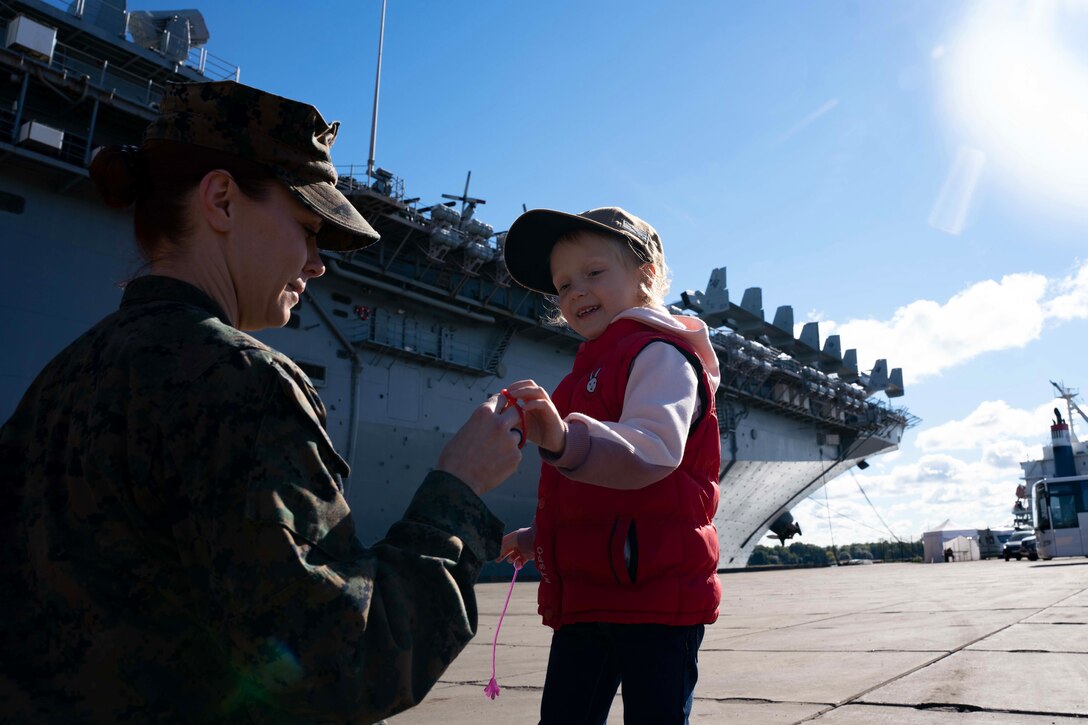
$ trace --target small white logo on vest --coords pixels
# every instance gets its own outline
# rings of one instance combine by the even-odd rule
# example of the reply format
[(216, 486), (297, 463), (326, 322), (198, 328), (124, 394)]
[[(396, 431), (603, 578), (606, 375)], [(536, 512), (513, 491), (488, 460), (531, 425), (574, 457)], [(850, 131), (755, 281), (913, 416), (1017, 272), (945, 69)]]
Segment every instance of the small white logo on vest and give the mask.
[(591, 373), (586, 385), (586, 391), (589, 393), (594, 393), (596, 389), (597, 385), (597, 377), (600, 372), (601, 368), (598, 368)]

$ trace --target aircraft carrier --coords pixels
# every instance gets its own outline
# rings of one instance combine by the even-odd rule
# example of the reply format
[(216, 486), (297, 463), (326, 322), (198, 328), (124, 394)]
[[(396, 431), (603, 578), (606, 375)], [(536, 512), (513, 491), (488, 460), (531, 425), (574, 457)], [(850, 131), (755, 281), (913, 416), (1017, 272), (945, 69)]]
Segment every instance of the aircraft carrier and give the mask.
[[(511, 282), (500, 257), (503, 235), (476, 217), (483, 200), (462, 193), (440, 195), (430, 204), (409, 196), (403, 178), (367, 164), (341, 167), (340, 187), (382, 235), (381, 242), (356, 254), (326, 254), (327, 275), (311, 284), (287, 326), (258, 336), (294, 359), (311, 378), (329, 409), (329, 434), (354, 471), (345, 488), (363, 543), (372, 543), (397, 519), (438, 453), (475, 406), (513, 380), (530, 377), (550, 388), (568, 371), (580, 341), (571, 333), (542, 323), (546, 299)], [(241, 80), (239, 69), (207, 51), (208, 29), (198, 11), (138, 11), (121, 0), (0, 0), (0, 237), (6, 262), (8, 291), (0, 305), (0, 420), (6, 419), (33, 378), (53, 355), (119, 304), (122, 284), (142, 271), (131, 241), (131, 219), (98, 203), (86, 170), (94, 148), (111, 143), (137, 144), (157, 109), (166, 81)], [(705, 290), (683, 292), (673, 306), (699, 316), (710, 325), (723, 374), (717, 401), (722, 443), (721, 503), (716, 521), (721, 540), (721, 568), (740, 568), (769, 529), (784, 540), (802, 531), (788, 511), (835, 476), (877, 454), (895, 449), (914, 417), (889, 402), (903, 394), (902, 372), (881, 361), (860, 370), (855, 350), (843, 350), (837, 335), (821, 340), (816, 322), (805, 324), (796, 337), (792, 307), (780, 306), (768, 322), (759, 287), (747, 288), (735, 303), (723, 268), (711, 270)], [(486, 496), (488, 504), (511, 527), (527, 525), (533, 515), (539, 459), (529, 447), (516, 477)]]

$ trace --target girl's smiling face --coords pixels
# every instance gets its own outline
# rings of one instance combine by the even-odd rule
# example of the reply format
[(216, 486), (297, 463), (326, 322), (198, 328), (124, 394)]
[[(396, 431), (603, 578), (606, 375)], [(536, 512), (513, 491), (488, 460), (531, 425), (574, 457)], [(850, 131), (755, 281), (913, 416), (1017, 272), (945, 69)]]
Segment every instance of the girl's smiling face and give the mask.
[(551, 251), (550, 266), (553, 283), (558, 293), (558, 303), (560, 311), (572, 329), (588, 341), (599, 337), (615, 317), (626, 309), (642, 305), (644, 297), (641, 288), (651, 265), (641, 265), (623, 241), (607, 235), (588, 232), (578, 232), (557, 242)]

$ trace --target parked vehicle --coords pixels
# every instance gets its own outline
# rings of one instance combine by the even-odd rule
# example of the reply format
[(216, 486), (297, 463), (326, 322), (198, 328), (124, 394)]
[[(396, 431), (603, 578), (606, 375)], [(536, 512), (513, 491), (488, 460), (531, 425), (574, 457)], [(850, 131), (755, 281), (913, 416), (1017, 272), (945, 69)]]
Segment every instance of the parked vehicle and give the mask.
[(1035, 538), (1033, 532), (1029, 531), (1015, 531), (1003, 545), (1003, 556), (1006, 562), (1014, 557), (1018, 560), (1023, 558), (1022, 545), (1024, 540), (1030, 538), (1034, 547)]
[(1039, 538), (1039, 553), (1042, 558), (1048, 560), (1054, 557), (1069, 556), (1088, 556), (1088, 475), (1045, 478), (1034, 484), (1036, 514), (1037, 520), (1035, 531)]
[(1037, 549), (1037, 538), (1033, 535), (1028, 537), (1027, 537), (1021, 541), (1020, 554), (1024, 556), (1031, 561), (1035, 561), (1039, 559), (1039, 555)]
[(1003, 545), (1009, 538), (1012, 532), (1011, 530), (999, 530), (995, 531), (988, 528), (978, 530), (978, 537), (979, 555), (981, 559), (995, 558), (1003, 556)]

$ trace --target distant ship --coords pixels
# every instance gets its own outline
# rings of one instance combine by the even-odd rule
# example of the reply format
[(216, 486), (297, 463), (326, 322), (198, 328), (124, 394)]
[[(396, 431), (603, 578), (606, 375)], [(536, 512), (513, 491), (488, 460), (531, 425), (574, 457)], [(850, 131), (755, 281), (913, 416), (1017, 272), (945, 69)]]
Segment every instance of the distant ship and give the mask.
[[(363, 543), (373, 543), (397, 519), (440, 450), (475, 406), (513, 380), (529, 377), (552, 388), (569, 369), (580, 340), (571, 333), (541, 323), (546, 300), (511, 281), (501, 260), (502, 235), (475, 216), (482, 201), (463, 192), (429, 206), (407, 197), (403, 180), (382, 168), (341, 166), (341, 188), (382, 235), (381, 243), (354, 254), (325, 253), (326, 275), (310, 285), (286, 328), (260, 333), (259, 338), (293, 358), (317, 386), (329, 411), (329, 434), (354, 471), (345, 488)], [(86, 171), (94, 147), (112, 143), (136, 144), (155, 113), (166, 81), (239, 79), (239, 69), (206, 51), (209, 32), (199, 11), (127, 11), (125, 0), (8, 0), (0, 5), (0, 61), (7, 75), (0, 83), (0, 234), (7, 271), (7, 293), (0, 304), (0, 420), (7, 420), (29, 383), (53, 355), (119, 304), (121, 283), (141, 270), (131, 240), (131, 218), (97, 202)], [(867, 372), (860, 371), (855, 350), (842, 351), (838, 335), (820, 342), (817, 322), (807, 323), (795, 338), (792, 307), (779, 307), (770, 323), (765, 319), (760, 288), (746, 289), (738, 306), (730, 299), (724, 267), (711, 271), (706, 290), (684, 292), (672, 307), (701, 317), (711, 328), (723, 375), (716, 401), (722, 440), (721, 502), (717, 518), (723, 568), (740, 568), (768, 530), (783, 541), (802, 532), (789, 510), (850, 466), (866, 467), (865, 459), (895, 449), (914, 417), (888, 401), (903, 394), (903, 373), (880, 360)], [(510, 528), (528, 524), (534, 509), (539, 457), (528, 447), (518, 474), (485, 499)]]
[(1031, 529), (1035, 527), (1033, 492), (1036, 483), (1058, 477), (1088, 475), (1088, 442), (1078, 441), (1073, 422), (1075, 412), (1088, 425), (1088, 415), (1074, 402), (1079, 393), (1060, 382), (1049, 381), (1056, 391), (1056, 397), (1065, 401), (1067, 419), (1063, 417), (1059, 408), (1054, 408), (1054, 418), (1051, 428), (1051, 442), (1042, 447), (1042, 457), (1025, 461), (1020, 463), (1024, 482), (1016, 486), (1016, 499), (1012, 509), (1014, 529)]
[[(1017, 486), (1017, 498), (1028, 498), (1020, 493), (1030, 493), (1033, 484), (1044, 478), (1053, 478), (1057, 476), (1080, 475), (1088, 474), (1088, 443), (1078, 440), (1073, 426), (1074, 412), (1088, 425), (1088, 415), (1074, 402), (1079, 393), (1060, 382), (1049, 381), (1057, 392), (1056, 397), (1065, 401), (1068, 421), (1064, 418), (1058, 408), (1054, 409), (1055, 418), (1051, 428), (1051, 443), (1043, 446), (1041, 458), (1025, 461), (1020, 464), (1023, 472), (1024, 484)], [(1054, 443), (1058, 444), (1058, 462), (1055, 457)], [(1063, 461), (1061, 459), (1072, 454), (1072, 459)], [(1065, 432), (1061, 435), (1054, 435), (1059, 432)]]

